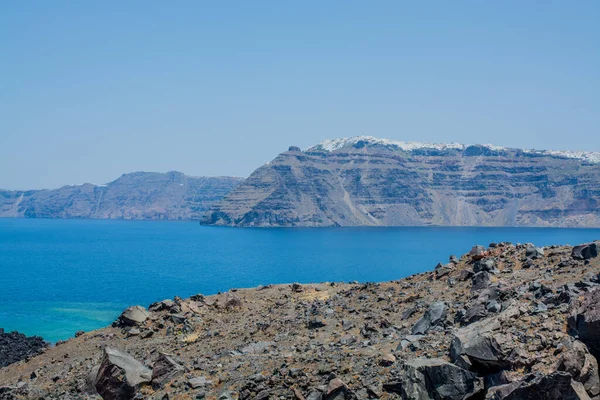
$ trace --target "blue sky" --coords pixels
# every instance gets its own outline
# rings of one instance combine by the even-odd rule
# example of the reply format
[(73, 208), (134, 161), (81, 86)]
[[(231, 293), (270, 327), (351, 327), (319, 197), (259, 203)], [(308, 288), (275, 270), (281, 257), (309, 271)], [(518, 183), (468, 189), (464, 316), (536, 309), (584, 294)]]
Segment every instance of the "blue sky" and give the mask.
[(600, 2), (466, 1), (264, 1), (238, 2), (166, 1), (89, 2), (53, 1), (1, 2), (0, 12), (0, 189), (49, 188), (86, 182), (105, 183), (126, 172), (178, 170), (193, 175), (247, 175), (292, 144), (305, 148), (324, 139), (364, 134), (406, 141), (489, 143), (514, 147), (600, 151)]

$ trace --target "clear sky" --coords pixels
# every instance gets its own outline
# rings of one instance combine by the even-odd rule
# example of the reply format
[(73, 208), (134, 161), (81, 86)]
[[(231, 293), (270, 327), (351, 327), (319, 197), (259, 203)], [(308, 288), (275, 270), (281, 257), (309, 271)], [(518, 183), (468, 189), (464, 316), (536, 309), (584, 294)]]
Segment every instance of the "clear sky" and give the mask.
[(0, 3), (0, 189), (51, 188), (69, 184), (110, 182), (125, 172), (178, 170), (191, 175), (246, 175), (292, 145), (304, 148), (325, 139), (363, 134), (405, 141), (488, 143), (513, 147), (600, 151), (600, 1), (349, 1), (78, 1), (5, 1)]

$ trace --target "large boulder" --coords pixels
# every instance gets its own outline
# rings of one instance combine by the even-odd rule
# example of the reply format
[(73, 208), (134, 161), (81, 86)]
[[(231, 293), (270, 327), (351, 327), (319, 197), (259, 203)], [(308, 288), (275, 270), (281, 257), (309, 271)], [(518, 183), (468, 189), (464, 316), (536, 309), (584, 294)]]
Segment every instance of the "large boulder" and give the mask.
[(584, 293), (582, 300), (573, 305), (572, 315), (569, 318), (569, 327), (574, 334), (578, 336), (579, 340), (587, 345), (592, 353), (596, 358), (600, 357), (600, 289)]
[(105, 400), (119, 400), (130, 399), (134, 397), (141, 386), (150, 382), (152, 375), (152, 371), (140, 362), (135, 359), (130, 355), (113, 348), (105, 347), (103, 359), (99, 367), (95, 378), (93, 381), (98, 394)]
[(384, 390), (400, 394), (404, 399), (433, 400), (459, 400), (468, 399), (484, 390), (483, 380), (474, 373), (440, 359), (417, 358), (406, 363), (403, 368), (399, 381), (383, 384)]
[(412, 335), (421, 335), (427, 333), (432, 327), (442, 325), (447, 315), (447, 305), (443, 302), (436, 302), (431, 304), (427, 311), (424, 314), (415, 324), (412, 329)]
[(589, 400), (590, 398), (587, 394), (581, 383), (573, 381), (570, 375), (565, 372), (555, 372), (549, 375), (525, 377), (522, 381), (494, 387), (486, 394), (486, 399), (495, 400)]
[(498, 372), (501, 370), (506, 369), (517, 363), (516, 348), (517, 344), (509, 334), (503, 333), (500, 329), (500, 318), (495, 317), (481, 320), (465, 327), (458, 329), (454, 334), (450, 348), (450, 358), (453, 363), (459, 360), (462, 356), (466, 356), (473, 366), (473, 370), (486, 374)]
[(598, 251), (600, 246), (598, 242), (594, 242), (590, 243), (587, 243), (576, 246), (572, 249), (572, 258), (580, 260), (585, 260), (597, 257), (598, 255)]
[(175, 360), (173, 355), (163, 353), (159, 353), (159, 356), (153, 366), (151, 381), (154, 386), (161, 387), (175, 378), (181, 376), (185, 372), (185, 368)]
[(592, 397), (600, 394), (600, 380), (598, 372), (598, 364), (596, 359), (589, 353), (587, 347), (581, 342), (576, 340), (571, 342), (567, 342), (557, 365), (557, 370), (569, 373), (573, 379), (583, 384), (586, 391)]
[(143, 307), (138, 305), (127, 308), (120, 316), (117, 321), (118, 325), (131, 326), (137, 325), (142, 323), (146, 321), (151, 314)]

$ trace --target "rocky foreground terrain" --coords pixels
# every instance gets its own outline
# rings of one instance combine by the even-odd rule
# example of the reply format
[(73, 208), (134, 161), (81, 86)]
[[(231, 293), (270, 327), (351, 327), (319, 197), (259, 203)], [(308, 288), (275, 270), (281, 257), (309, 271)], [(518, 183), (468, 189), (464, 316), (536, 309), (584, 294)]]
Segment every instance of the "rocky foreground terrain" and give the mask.
[(145, 308), (138, 306), (127, 309), (111, 327), (86, 333), (78, 332), (76, 337), (45, 350), (42, 354), (0, 369), (0, 399), (220, 399), (293, 399), (297, 400), (388, 399), (600, 399), (598, 360), (600, 353), (600, 241), (574, 247), (562, 246), (539, 247), (504, 243), (477, 246), (461, 258), (453, 257), (432, 271), (385, 283), (333, 283), (281, 285), (235, 290), (213, 296), (196, 295), (186, 299), (165, 300)]
[(242, 226), (411, 226), (435, 225), (440, 226), (544, 226), (600, 227), (600, 153), (523, 150), (489, 145), (435, 144), (392, 141), (369, 136), (326, 141), (303, 151), (294, 146), (269, 163), (261, 167), (222, 200), (214, 205), (202, 221), (209, 225)]
[(123, 175), (114, 181), (104, 185), (85, 184), (81, 185), (65, 186), (59, 189), (47, 190), (14, 191), (0, 190), (0, 217), (51, 218), (132, 219), (198, 219), (214, 204), (240, 183), (242, 179), (231, 177), (191, 177), (179, 172), (157, 173), (137, 172)]

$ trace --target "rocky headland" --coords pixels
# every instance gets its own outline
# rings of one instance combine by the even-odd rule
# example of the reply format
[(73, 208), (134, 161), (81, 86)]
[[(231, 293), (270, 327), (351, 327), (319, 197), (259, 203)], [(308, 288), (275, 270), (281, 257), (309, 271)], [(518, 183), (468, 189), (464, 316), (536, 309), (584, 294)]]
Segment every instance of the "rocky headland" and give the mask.
[(65, 186), (59, 189), (18, 191), (0, 190), (0, 217), (45, 218), (125, 219), (198, 219), (215, 203), (220, 200), (243, 180), (239, 177), (192, 177), (179, 172), (158, 173), (148, 172), (127, 173), (105, 185), (86, 184)]
[(0, 368), (4, 367), (21, 360), (30, 358), (42, 353), (48, 344), (40, 337), (35, 336), (29, 337), (17, 332), (6, 333), (3, 328), (0, 328)]
[(552, 246), (541, 248), (528, 244), (493, 243), (486, 247), (477, 246), (461, 257), (452, 256), (433, 270), (394, 281), (379, 283), (331, 283), (278, 285), (228, 291), (212, 296), (196, 295), (186, 299), (163, 300), (148, 307), (129, 307), (111, 327), (85, 333), (45, 350), (41, 355), (0, 368), (0, 399), (261, 399), (329, 400), (358, 399), (594, 399), (600, 395), (598, 360), (600, 353), (600, 241), (576, 246)]
[(365, 136), (325, 141), (304, 151), (294, 146), (254, 172), (247, 179), (214, 205), (202, 220), (203, 224), (248, 227), (298, 226), (307, 227), (338, 226), (489, 226), (600, 227), (600, 153), (514, 149), (490, 145), (436, 144), (394, 141)]

